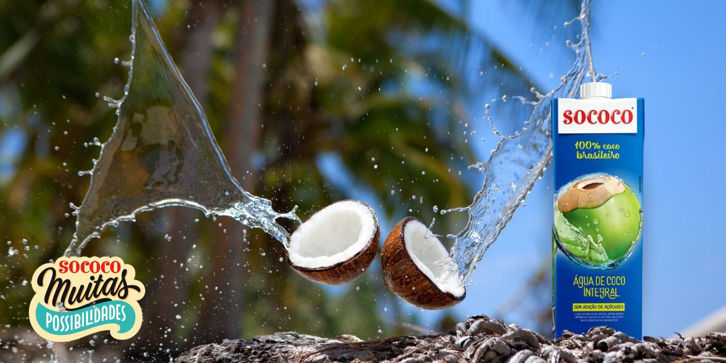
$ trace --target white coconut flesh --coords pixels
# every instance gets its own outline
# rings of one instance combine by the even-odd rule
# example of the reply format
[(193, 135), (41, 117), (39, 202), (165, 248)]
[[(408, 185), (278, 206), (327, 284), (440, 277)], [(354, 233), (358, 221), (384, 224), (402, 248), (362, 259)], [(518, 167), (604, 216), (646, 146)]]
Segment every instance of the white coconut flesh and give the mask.
[(332, 204), (317, 212), (301, 225), (291, 236), (288, 251), (289, 260), (294, 266), (313, 269), (328, 267), (349, 260), (366, 247), (375, 234), (377, 226), (375, 216), (369, 207), (362, 203), (354, 201), (341, 201)]
[(454, 262), (449, 256), (445, 248), (438, 238), (421, 222), (417, 220), (410, 220), (405, 224), (403, 234), (405, 246), (408, 253), (415, 265), (424, 275), (430, 279), (439, 290), (457, 297), (463, 296), (465, 292), (464, 286), (458, 275), (456, 266)]

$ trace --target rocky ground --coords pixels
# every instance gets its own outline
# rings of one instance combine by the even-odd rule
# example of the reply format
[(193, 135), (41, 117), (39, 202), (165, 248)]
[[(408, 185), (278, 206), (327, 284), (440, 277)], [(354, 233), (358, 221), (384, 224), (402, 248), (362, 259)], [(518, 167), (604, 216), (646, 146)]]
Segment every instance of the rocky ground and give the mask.
[(317, 337), (290, 332), (258, 337), (251, 340), (226, 340), (221, 343), (198, 346), (178, 357), (175, 362), (355, 362), (381, 361), (413, 363), (437, 361), (442, 362), (599, 362), (726, 362), (726, 333), (713, 333), (706, 337), (685, 337), (662, 339), (647, 337), (641, 341), (606, 327), (593, 328), (586, 334), (569, 334), (553, 342), (548, 341), (537, 333), (484, 316), (475, 316), (457, 325), (455, 329), (445, 334), (424, 336), (405, 336), (376, 341), (362, 341), (356, 337), (347, 335), (331, 339)]

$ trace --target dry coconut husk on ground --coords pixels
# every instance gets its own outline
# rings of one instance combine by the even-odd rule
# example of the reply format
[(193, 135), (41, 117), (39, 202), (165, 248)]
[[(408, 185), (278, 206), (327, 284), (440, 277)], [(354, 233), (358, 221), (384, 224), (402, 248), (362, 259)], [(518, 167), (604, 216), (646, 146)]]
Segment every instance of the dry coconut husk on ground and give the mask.
[(592, 328), (587, 334), (568, 334), (555, 341), (548, 341), (535, 332), (483, 316), (474, 316), (458, 324), (451, 332), (435, 335), (394, 337), (375, 341), (362, 341), (354, 336), (346, 335), (330, 339), (289, 332), (258, 337), (250, 340), (226, 340), (220, 343), (203, 345), (196, 347), (176, 358), (176, 362), (375, 362), (381, 361), (413, 363), (438, 361), (443, 362), (590, 362), (726, 362), (726, 333), (712, 333), (706, 337), (648, 338), (641, 341), (607, 327)]

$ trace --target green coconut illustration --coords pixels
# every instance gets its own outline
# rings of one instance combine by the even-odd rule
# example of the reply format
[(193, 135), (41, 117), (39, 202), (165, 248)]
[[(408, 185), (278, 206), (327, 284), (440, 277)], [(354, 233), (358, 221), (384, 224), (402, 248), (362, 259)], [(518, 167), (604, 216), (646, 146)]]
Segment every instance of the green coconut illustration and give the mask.
[(642, 224), (642, 212), (640, 204), (632, 190), (621, 179), (608, 175), (597, 175), (579, 180), (568, 187), (559, 197), (555, 205), (555, 239), (566, 254), (577, 263), (590, 267), (605, 268), (613, 268), (620, 264), (631, 252), (639, 238)]

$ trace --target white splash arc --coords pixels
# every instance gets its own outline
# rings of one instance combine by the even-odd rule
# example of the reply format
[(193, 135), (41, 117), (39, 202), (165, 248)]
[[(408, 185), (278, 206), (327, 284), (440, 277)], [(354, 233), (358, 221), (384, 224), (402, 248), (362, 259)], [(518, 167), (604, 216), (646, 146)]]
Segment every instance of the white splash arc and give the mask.
[(575, 51), (575, 61), (566, 74), (561, 77), (561, 84), (545, 95), (536, 94), (536, 101), (523, 103), (521, 107), (531, 107), (531, 112), (523, 130), (511, 136), (506, 136), (499, 133), (500, 139), (496, 147), (486, 162), (472, 165), (484, 174), (483, 186), (475, 196), (473, 201), (468, 207), (446, 210), (441, 213), (462, 212), (468, 213), (468, 219), (464, 228), (457, 234), (447, 235), (455, 241), (450, 252), (450, 257), (457, 269), (462, 283), (468, 282), (478, 263), (505, 227), (552, 160), (551, 123), (550, 111), (553, 98), (568, 97), (573, 98), (586, 77), (590, 76), (594, 80), (600, 80), (607, 77), (595, 71), (590, 48), (590, 21), (591, 0), (583, 0), (579, 16), (564, 24), (568, 26), (576, 20), (580, 23), (582, 28), (579, 41), (575, 43), (568, 41), (567, 45)]
[(290, 234), (275, 221), (281, 217), (299, 221), (294, 209), (286, 214), (273, 211), (270, 200), (252, 195), (243, 189), (232, 174), (211, 130), (204, 112), (169, 55), (155, 26), (141, 0), (132, 0), (131, 60), (124, 63), (130, 67), (123, 97), (119, 100), (105, 98), (111, 107), (116, 107), (117, 122), (109, 139), (101, 145), (99, 157), (90, 172), (91, 183), (80, 207), (75, 207), (76, 232), (64, 255), (78, 255), (90, 240), (98, 237), (103, 230), (124, 221), (133, 221), (138, 213), (168, 206), (183, 206), (199, 209), (207, 215), (231, 217), (249, 227), (260, 228), (287, 246)]

